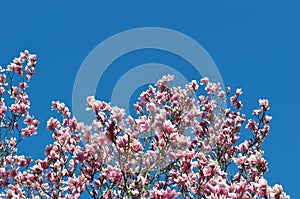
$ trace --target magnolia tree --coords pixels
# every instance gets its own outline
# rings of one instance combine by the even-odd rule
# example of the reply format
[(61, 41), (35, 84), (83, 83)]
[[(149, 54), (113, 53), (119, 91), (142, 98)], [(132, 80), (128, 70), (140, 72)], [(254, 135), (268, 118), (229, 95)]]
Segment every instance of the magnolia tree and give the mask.
[[(266, 115), (269, 108), (268, 100), (263, 99), (259, 100), (259, 108), (253, 111), (253, 119), (246, 119), (245, 115), (240, 113), (242, 104), (238, 97), (242, 94), (242, 89), (237, 89), (230, 98), (230, 88), (225, 91), (221, 90), (220, 85), (211, 82), (206, 78), (189, 83), (183, 88), (170, 86), (174, 76), (165, 76), (147, 90), (140, 95), (139, 100), (134, 106), (136, 113), (136, 118), (126, 115), (124, 109), (97, 100), (93, 97), (87, 97), (87, 111), (91, 111), (96, 115), (92, 124), (84, 124), (76, 120), (65, 104), (57, 101), (52, 103), (52, 109), (61, 114), (61, 118), (50, 118), (47, 123), (47, 129), (52, 132), (53, 142), (45, 148), (45, 158), (34, 160), (19, 153), (17, 146), (23, 140), (37, 133), (37, 127), (40, 123), (29, 113), (30, 103), (26, 91), (28, 84), (35, 70), (36, 56), (24, 50), (5, 70), (1, 68), (0, 81), (0, 122), (1, 127), (0, 158), (0, 197), (5, 198), (80, 198), (83, 194), (93, 198), (207, 198), (271, 198), (277, 199), (290, 198), (284, 193), (281, 185), (270, 186), (264, 176), (267, 170), (267, 162), (263, 157), (261, 146), (269, 131), (271, 116)], [(242, 139), (240, 134), (245, 131), (251, 131), (250, 139)], [(205, 95), (197, 96), (200, 84)], [(226, 102), (229, 97), (232, 108), (227, 108)]]

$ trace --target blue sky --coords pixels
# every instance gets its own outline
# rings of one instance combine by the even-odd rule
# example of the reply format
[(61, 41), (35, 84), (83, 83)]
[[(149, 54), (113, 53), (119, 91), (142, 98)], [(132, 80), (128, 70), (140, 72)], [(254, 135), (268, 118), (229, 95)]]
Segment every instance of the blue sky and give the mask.
[[(193, 1), (186, 3), (175, 1), (140, 1), (99, 3), (101, 1), (89, 1), (89, 3), (79, 3), (72, 1), (52, 1), (48, 3), (29, 1), (0, 3), (0, 65), (5, 66), (22, 50), (28, 49), (38, 55), (38, 63), (35, 76), (32, 80), (29, 91), (32, 104), (31, 111), (43, 124), (39, 130), (39, 134), (22, 143), (22, 149), (25, 153), (34, 157), (43, 157), (42, 151), (46, 145), (51, 142), (51, 135), (44, 127), (47, 119), (56, 114), (50, 111), (51, 101), (56, 100), (64, 101), (70, 108), (72, 103), (72, 89), (78, 69), (86, 57), (99, 43), (112, 36), (126, 30), (143, 27), (162, 27), (178, 31), (187, 35), (195, 40), (204, 47), (217, 65), (225, 84), (233, 88), (242, 87), (244, 91), (243, 100), (245, 113), (250, 114), (252, 109), (257, 107), (259, 98), (269, 98), (271, 107), (270, 113), (273, 117), (271, 125), (271, 131), (264, 144), (265, 156), (269, 163), (269, 171), (266, 176), (271, 185), (277, 183), (283, 184), (285, 191), (294, 198), (300, 198), (300, 194), (297, 190), (300, 176), (297, 168), (299, 164), (299, 147), (300, 134), (298, 126), (299, 120), (299, 86), (300, 28), (299, 24), (300, 16), (299, 8), (300, 4), (296, 1), (240, 1), (234, 0), (229, 2)], [(181, 60), (157, 51), (150, 52), (144, 51), (118, 59), (115, 64), (132, 66), (153, 61), (173, 65), (184, 64)], [(96, 94), (100, 96), (103, 87), (104, 97), (109, 94), (111, 90), (105, 90), (105, 82), (110, 85), (111, 77), (119, 70), (111, 70), (106, 73)]]

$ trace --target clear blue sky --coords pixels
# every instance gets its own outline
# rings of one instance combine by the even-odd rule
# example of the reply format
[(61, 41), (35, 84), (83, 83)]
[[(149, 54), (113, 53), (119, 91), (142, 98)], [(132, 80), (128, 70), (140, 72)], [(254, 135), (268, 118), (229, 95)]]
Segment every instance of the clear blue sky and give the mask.
[[(35, 1), (0, 3), (0, 65), (5, 66), (22, 50), (28, 49), (38, 55), (38, 63), (36, 73), (30, 85), (30, 94), (32, 105), (32, 112), (43, 124), (39, 130), (39, 134), (22, 143), (22, 149), (26, 154), (35, 157), (43, 157), (42, 151), (46, 145), (51, 142), (51, 135), (44, 127), (47, 119), (54, 114), (50, 110), (51, 100), (58, 100), (63, 101), (71, 107), (73, 84), (78, 70), (81, 64), (90, 51), (100, 43), (111, 36), (123, 31), (134, 28), (151, 26), (169, 28), (183, 33), (194, 39), (202, 45), (214, 60), (220, 71), (225, 84), (235, 88), (241, 86), (244, 90), (244, 113), (249, 114), (256, 107), (258, 98), (269, 98), (273, 119), (271, 125), (271, 131), (264, 144), (265, 156), (269, 163), (269, 171), (266, 176), (271, 184), (278, 183), (283, 184), (285, 191), (294, 198), (300, 198), (299, 185), (299, 143), (300, 138), (299, 125), (299, 102), (300, 30), (300, 4), (296, 1), (240, 1), (234, 0), (225, 2), (197, 1), (189, 1), (185, 3), (176, 3), (180, 1), (141, 1), (98, 3), (101, 1), (88, 1), (91, 3), (78, 3), (74, 1), (53, 1), (46, 3)], [(151, 61), (146, 51), (143, 56), (135, 55), (119, 60), (119, 65), (131, 65), (139, 59), (139, 63)], [(156, 56), (164, 63), (173, 57), (160, 55)], [(108, 71), (106, 79), (113, 74)]]

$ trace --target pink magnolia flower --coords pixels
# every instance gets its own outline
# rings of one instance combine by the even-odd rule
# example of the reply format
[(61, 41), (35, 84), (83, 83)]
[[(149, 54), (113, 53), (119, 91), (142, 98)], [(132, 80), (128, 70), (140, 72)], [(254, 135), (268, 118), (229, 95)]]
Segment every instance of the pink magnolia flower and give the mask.
[(270, 110), (269, 109), (269, 101), (265, 99), (261, 99), (260, 98), (259, 103), (262, 107), (264, 111)]
[(150, 127), (150, 121), (145, 117), (140, 117), (142, 118), (138, 119), (135, 120), (141, 131), (144, 132), (148, 131)]
[(236, 96), (239, 96), (243, 93), (241, 88), (237, 88), (236, 91)]
[(52, 116), (47, 122), (47, 128), (52, 131), (53, 130), (60, 127), (60, 124), (58, 120), (53, 118)]
[(209, 80), (207, 77), (205, 77), (200, 80), (201, 84), (202, 85), (204, 85), (208, 84)]

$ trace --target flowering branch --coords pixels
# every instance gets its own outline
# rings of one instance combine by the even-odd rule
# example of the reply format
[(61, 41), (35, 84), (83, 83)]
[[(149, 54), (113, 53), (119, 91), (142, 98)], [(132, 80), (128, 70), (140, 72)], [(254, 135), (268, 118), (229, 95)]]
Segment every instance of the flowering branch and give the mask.
[[(248, 139), (244, 140), (240, 138), (247, 117), (240, 112), (243, 106), (239, 98), (243, 92), (238, 88), (230, 98), (230, 87), (225, 91), (221, 90), (220, 84), (210, 82), (208, 78), (203, 78), (199, 81), (194, 80), (182, 88), (169, 86), (175, 77), (170, 75), (165, 76), (147, 90), (141, 93), (138, 102), (134, 104), (137, 117), (127, 116), (124, 109), (109, 104), (98, 100), (91, 96), (87, 98), (87, 111), (92, 111), (95, 116), (94, 121), (89, 125), (79, 122), (71, 113), (64, 103), (58, 101), (52, 102), (52, 110), (56, 110), (61, 115), (61, 119), (51, 117), (47, 123), (47, 129), (52, 132), (53, 142), (45, 148), (45, 158), (34, 160), (28, 157), (17, 155), (17, 144), (23, 139), (37, 133), (38, 121), (29, 115), (30, 104), (25, 90), (34, 71), (36, 60), (36, 56), (25, 51), (5, 69), (1, 68), (0, 83), (0, 119), (1, 123), (0, 196), (10, 198), (78, 198), (84, 193), (89, 194), (91, 198), (152, 198), (237, 198), (290, 198), (284, 193), (281, 185), (270, 186), (264, 177), (267, 170), (267, 162), (263, 157), (261, 146), (270, 130), (270, 122), (272, 118), (267, 113), (269, 106), (268, 100), (259, 100), (260, 108), (253, 111), (254, 119), (248, 119), (246, 126), (253, 135)], [(227, 108), (226, 104), (228, 95), (233, 109)], [(204, 87), (205, 94), (198, 96), (200, 86)], [(21, 79), (19, 84), (15, 85), (16, 74)], [(6, 93), (11, 99), (4, 98)]]

